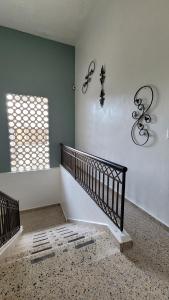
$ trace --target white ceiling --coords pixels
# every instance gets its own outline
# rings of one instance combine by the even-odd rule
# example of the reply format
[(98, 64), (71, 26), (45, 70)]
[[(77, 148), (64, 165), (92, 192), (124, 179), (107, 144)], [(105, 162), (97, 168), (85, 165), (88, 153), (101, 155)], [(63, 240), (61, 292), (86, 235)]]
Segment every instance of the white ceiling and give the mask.
[(0, 0), (0, 25), (36, 35), (54, 40), (73, 45), (75, 44), (87, 15), (91, 8), (93, 0)]

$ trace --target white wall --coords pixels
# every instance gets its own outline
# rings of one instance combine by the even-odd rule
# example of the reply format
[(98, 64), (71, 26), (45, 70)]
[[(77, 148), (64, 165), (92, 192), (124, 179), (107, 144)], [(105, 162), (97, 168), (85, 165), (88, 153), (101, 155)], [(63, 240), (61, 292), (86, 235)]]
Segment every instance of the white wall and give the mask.
[(60, 175), (59, 168), (54, 168), (48, 170), (32, 172), (14, 173), (0, 173), (0, 190), (14, 198), (14, 199), (19, 200), (20, 206), (20, 210), (33, 209), (31, 208), (41, 207), (53, 204), (60, 203)]
[[(166, 131), (169, 126), (169, 11), (169, 0), (97, 0), (93, 9), (79, 38), (76, 48), (76, 147), (128, 167), (126, 192), (127, 198), (134, 202), (165, 224), (169, 225), (169, 140), (166, 140)], [(154, 145), (147, 147), (136, 146), (131, 139), (130, 133), (133, 122), (131, 115), (135, 107), (133, 103), (133, 97), (138, 88), (145, 84), (153, 84), (158, 90), (159, 97), (158, 104), (153, 107), (152, 113), (156, 118), (156, 122), (150, 125), (151, 130), (156, 133), (156, 139)], [(81, 88), (89, 63), (92, 59), (96, 59), (96, 71), (86, 94), (82, 95)], [(99, 78), (100, 68), (103, 63), (106, 67), (106, 80), (105, 85), (106, 99), (103, 109), (99, 104), (100, 83)]]

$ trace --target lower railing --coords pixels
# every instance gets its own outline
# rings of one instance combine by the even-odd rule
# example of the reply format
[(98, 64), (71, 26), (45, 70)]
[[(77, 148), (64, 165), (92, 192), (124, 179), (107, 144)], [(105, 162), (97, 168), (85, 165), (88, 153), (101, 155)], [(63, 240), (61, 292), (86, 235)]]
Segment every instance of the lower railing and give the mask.
[(6, 243), (8, 241), (19, 231), (20, 227), (20, 221), (19, 206), (19, 202), (13, 199), (7, 195), (0, 191), (0, 247)]
[(90, 196), (110, 219), (111, 219), (120, 230), (123, 231), (124, 213), (125, 187), (126, 174), (127, 168), (125, 167), (111, 162), (89, 154), (61, 144), (61, 163)]

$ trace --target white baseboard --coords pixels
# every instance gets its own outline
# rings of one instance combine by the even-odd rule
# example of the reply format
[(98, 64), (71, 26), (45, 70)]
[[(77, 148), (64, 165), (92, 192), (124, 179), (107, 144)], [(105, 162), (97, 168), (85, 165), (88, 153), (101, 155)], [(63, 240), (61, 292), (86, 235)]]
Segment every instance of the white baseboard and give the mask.
[(148, 211), (140, 205), (132, 200), (128, 198), (126, 198), (124, 199), (130, 203), (130, 204), (139, 209), (146, 215), (150, 218), (155, 222), (161, 226), (166, 230), (169, 231), (169, 225), (157, 217), (153, 214)]

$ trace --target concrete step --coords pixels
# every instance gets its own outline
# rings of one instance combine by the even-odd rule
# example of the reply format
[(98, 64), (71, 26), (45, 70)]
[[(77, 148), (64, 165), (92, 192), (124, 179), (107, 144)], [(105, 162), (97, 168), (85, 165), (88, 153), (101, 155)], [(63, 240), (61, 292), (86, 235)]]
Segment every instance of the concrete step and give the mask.
[(16, 245), (11, 250), (5, 258), (4, 256), (3, 262), (8, 263), (24, 258), (28, 260), (33, 264), (41, 262), (51, 257), (55, 256), (60, 265), (65, 266), (67, 261), (71, 261), (72, 265), (81, 263), (86, 262), (96, 261), (113, 254), (120, 251), (119, 250), (113, 240), (111, 234), (102, 227), (100, 227), (93, 225), (86, 225), (77, 223), (64, 223), (62, 224), (45, 230), (37, 231), (25, 234), (22, 235)]

